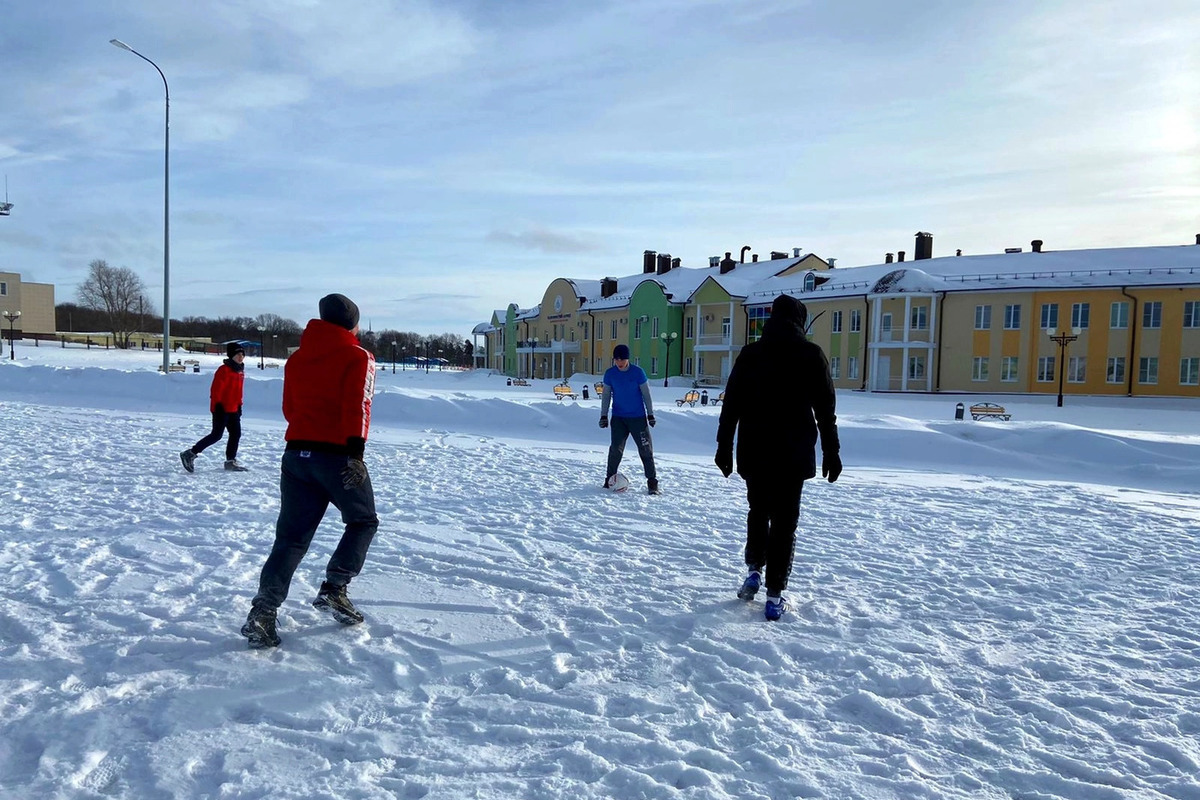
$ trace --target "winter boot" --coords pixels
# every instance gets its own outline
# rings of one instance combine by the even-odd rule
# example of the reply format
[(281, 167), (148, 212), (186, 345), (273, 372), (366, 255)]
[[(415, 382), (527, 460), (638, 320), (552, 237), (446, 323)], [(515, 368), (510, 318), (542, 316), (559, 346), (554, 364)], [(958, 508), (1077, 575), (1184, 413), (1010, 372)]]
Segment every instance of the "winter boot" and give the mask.
[(648, 494), (653, 495), (657, 495), (661, 494), (659, 486), (659, 483), (657, 479), (648, 479)]
[(227, 471), (248, 471), (248, 468), (241, 464), (235, 459), (227, 459), (224, 463), (224, 469)]
[(768, 595), (765, 605), (765, 618), (769, 621), (778, 621), (791, 607), (789, 601), (781, 595), (775, 596)]
[(759, 570), (751, 570), (748, 574), (737, 593), (737, 598), (748, 601), (753, 600), (761, 586), (761, 574)]
[(348, 598), (345, 586), (334, 586), (327, 581), (322, 583), (317, 596), (312, 602), (313, 607), (322, 610), (327, 611), (339, 622), (346, 625), (352, 625), (362, 623), (365, 619)]
[(196, 454), (189, 448), (179, 454), (183, 466), (186, 471), (190, 473), (194, 472), (194, 466), (196, 458)]
[(246, 621), (241, 629), (241, 634), (247, 638), (250, 649), (260, 649), (280, 646), (281, 640), (276, 632), (276, 610), (257, 605), (252, 607)]

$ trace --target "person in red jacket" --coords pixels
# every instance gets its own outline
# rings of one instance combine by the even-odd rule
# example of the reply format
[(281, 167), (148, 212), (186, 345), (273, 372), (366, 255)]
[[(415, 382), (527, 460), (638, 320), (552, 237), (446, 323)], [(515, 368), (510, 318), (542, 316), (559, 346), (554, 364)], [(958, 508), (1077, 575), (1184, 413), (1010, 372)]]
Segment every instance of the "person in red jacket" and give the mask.
[(195, 458), (210, 446), (220, 441), (226, 430), (230, 433), (226, 446), (226, 458), (223, 467), (229, 471), (247, 471), (236, 459), (241, 436), (241, 421), (243, 398), (245, 352), (241, 345), (231, 341), (227, 346), (227, 357), (214, 375), (210, 390), (210, 411), (212, 415), (212, 431), (190, 448), (179, 453), (185, 471), (194, 472)]
[(281, 473), (281, 505), (272, 549), (261, 571), (258, 591), (241, 632), (253, 649), (280, 645), (276, 629), (277, 610), (287, 597), (294, 571), (298, 568), (330, 503), (340, 511), (345, 530), (326, 567), (325, 578), (312, 605), (347, 625), (361, 623), (364, 618), (347, 596), (346, 585), (360, 573), (378, 524), (371, 481), (363, 459), (368, 434), (375, 375), (374, 356), (357, 344), (359, 309), (345, 295), (332, 294), (320, 299), (320, 319), (309, 320), (298, 349), (285, 363), (282, 410), (288, 424)]

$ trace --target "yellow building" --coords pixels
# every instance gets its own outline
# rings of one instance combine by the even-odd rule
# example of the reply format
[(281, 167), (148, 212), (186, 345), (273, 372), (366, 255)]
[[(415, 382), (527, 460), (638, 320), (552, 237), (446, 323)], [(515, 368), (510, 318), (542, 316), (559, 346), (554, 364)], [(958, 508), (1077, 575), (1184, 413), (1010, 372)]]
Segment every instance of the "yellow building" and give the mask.
[[(54, 288), (52, 284), (35, 283), (23, 281), (19, 273), (0, 271), (0, 313), (7, 312), (8, 316), (0, 317), (0, 324), (3, 324), (6, 339), (11, 327), (18, 337), (22, 335), (41, 335), (52, 336), (55, 332), (55, 309)], [(15, 316), (18, 311), (20, 316)]]

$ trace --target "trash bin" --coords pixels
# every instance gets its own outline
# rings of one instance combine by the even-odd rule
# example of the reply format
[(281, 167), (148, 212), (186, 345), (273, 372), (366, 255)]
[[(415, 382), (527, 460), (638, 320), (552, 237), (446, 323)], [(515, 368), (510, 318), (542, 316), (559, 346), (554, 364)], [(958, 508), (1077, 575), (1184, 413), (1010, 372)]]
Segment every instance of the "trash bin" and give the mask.
[(582, 388), (582, 398), (585, 400), (589, 399), (589, 392), (586, 383)]
[(706, 406), (708, 403), (708, 397), (707, 390), (702, 390), (700, 401), (702, 406)]
[(960, 421), (964, 419), (964, 404), (960, 402), (956, 404), (955, 413), (955, 420), (960, 420)]
[(507, 383), (506, 385), (510, 386), (514, 385), (513, 384), (511, 377), (507, 379)]

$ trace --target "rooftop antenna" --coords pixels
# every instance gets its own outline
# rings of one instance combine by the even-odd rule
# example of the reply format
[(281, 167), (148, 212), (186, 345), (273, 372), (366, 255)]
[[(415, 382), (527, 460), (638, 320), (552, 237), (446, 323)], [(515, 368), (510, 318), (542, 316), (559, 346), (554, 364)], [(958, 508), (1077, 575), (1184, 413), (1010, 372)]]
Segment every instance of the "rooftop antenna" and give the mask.
[(12, 208), (13, 208), (13, 204), (8, 201), (8, 193), (7, 174), (5, 177), (5, 201), (0, 204), (0, 216), (9, 216)]

